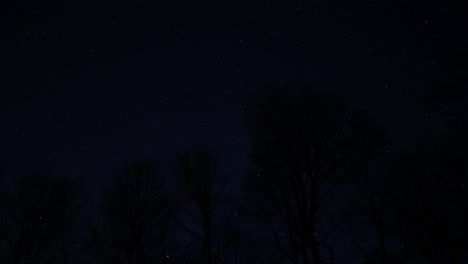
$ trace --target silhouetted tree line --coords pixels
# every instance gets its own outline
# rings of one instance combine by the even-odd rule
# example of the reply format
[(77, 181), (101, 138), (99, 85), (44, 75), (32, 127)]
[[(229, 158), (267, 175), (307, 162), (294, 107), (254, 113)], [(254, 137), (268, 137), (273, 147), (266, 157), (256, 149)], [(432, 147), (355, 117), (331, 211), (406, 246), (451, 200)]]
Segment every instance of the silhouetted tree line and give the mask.
[[(18, 177), (13, 189), (3, 186), (0, 196), (0, 263), (120, 263), (133, 264), (156, 263), (204, 263), (208, 264), (261, 263), (331, 264), (340, 262), (345, 255), (351, 263), (424, 263), (445, 264), (468, 263), (468, 159), (466, 135), (460, 134), (396, 152), (384, 130), (377, 126), (367, 114), (351, 111), (338, 96), (313, 89), (308, 84), (294, 83), (289, 85), (270, 85), (259, 91), (246, 101), (246, 122), (252, 166), (248, 168), (242, 182), (243, 194), (228, 193), (229, 180), (219, 170), (217, 157), (204, 147), (178, 155), (169, 166), (170, 174), (163, 175), (158, 161), (141, 160), (125, 165), (99, 193), (98, 202), (89, 199), (79, 179), (54, 175), (42, 172), (26, 172)], [(86, 214), (84, 209), (97, 204), (97, 212)], [(0, 179), (3, 184), (3, 168), (0, 163)]]

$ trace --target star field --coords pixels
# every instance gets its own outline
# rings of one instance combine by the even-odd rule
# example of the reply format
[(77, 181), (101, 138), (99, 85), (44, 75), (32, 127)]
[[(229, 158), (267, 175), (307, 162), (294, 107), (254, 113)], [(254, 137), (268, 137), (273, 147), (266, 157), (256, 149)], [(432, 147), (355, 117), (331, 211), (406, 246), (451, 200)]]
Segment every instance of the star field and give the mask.
[(353, 108), (367, 113), (386, 129), (395, 146), (389, 147), (388, 152), (397, 152), (407, 147), (412, 148), (421, 138), (451, 134), (466, 128), (466, 118), (455, 114), (464, 111), (468, 98), (462, 102), (444, 101), (433, 107), (426, 102), (429, 93), (440, 84), (466, 84), (468, 38), (465, 33), (468, 23), (464, 1), (398, 1), (386, 2), (369, 0), (355, 1), (241, 1), (172, 1), (162, 4), (157, 1), (139, 1), (82, 0), (58, 2), (17, 1), (1, 11), (0, 61), (2, 76), (0, 80), (0, 159), (9, 175), (37, 168), (60, 174), (78, 176), (92, 186), (104, 183), (123, 163), (140, 159), (159, 159), (166, 174), (170, 172), (172, 162), (177, 153), (205, 145), (221, 160), (220, 172), (232, 179), (230, 187), (240, 193), (241, 180), (250, 165), (248, 154), (250, 147), (245, 125), (245, 100), (266, 84), (306, 81), (322, 89), (341, 95)]

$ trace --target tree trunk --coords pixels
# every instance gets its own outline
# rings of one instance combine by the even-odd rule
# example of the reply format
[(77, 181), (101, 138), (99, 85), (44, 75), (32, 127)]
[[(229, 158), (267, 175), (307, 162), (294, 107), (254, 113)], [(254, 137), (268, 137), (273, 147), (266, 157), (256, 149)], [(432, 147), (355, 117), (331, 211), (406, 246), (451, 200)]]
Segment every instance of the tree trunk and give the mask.
[(212, 248), (212, 234), (211, 217), (209, 213), (205, 215), (204, 223), (205, 235), (204, 244), (205, 250), (205, 255), (207, 263), (208, 264), (212, 264), (213, 259)]
[(380, 251), (381, 257), (381, 262), (382, 264), (386, 264), (387, 260), (385, 237), (385, 232), (383, 222), (383, 220), (381, 219), (376, 220), (378, 221), (377, 226), (379, 234)]

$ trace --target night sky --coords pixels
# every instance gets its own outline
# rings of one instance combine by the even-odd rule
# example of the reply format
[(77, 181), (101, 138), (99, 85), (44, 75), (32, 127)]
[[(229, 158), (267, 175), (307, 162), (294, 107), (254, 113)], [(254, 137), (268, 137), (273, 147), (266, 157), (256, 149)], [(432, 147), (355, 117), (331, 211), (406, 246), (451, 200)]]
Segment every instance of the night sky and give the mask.
[(243, 127), (243, 103), (246, 96), (267, 83), (300, 80), (309, 80), (319, 87), (343, 93), (352, 104), (371, 113), (390, 130), (395, 130), (398, 139), (416, 134), (422, 128), (426, 131), (440, 128), (443, 123), (427, 113), (415, 96), (437, 78), (450, 78), (455, 67), (466, 66), (466, 61), (457, 62), (466, 51), (467, 41), (465, 30), (468, 25), (463, 5), (436, 1), (389, 3), (378, 1), (254, 1), (222, 1), (215, 3), (200, 1), (173, 1), (169, 4), (159, 4), (140, 1), (129, 3), (110, 1), (67, 1), (63, 3), (18, 1), (15, 5), (2, 10), (3, 29), (0, 43), (2, 72), (0, 97), (1, 109), (0, 156), (11, 169), (44, 167), (61, 173), (78, 175), (96, 180), (120, 162), (137, 158), (170, 157), (176, 152), (201, 144), (212, 145), (224, 158), (227, 167), (241, 173), (246, 164), (246, 139)]
[(394, 145), (392, 152), (412, 145), (426, 136), (450, 133), (466, 120), (436, 113), (423, 101), (424, 93), (440, 81), (452, 80), (467, 72), (468, 21), (465, 1), (341, 1), (325, 0), (303, 1), (167, 1), (163, 4), (158, 1), (30, 1), (22, 0), (0, 8), (1, 33), (0, 38), (0, 159), (5, 164), (7, 175), (16, 175), (20, 170), (43, 169), (59, 174), (78, 176), (91, 185), (101, 184), (125, 162), (138, 159), (159, 159), (166, 173), (176, 153), (205, 145), (220, 157), (222, 173), (231, 177), (235, 186), (249, 165), (247, 137), (244, 122), (244, 100), (267, 84), (306, 81), (317, 87), (343, 96), (352, 107), (366, 112), (388, 131)]

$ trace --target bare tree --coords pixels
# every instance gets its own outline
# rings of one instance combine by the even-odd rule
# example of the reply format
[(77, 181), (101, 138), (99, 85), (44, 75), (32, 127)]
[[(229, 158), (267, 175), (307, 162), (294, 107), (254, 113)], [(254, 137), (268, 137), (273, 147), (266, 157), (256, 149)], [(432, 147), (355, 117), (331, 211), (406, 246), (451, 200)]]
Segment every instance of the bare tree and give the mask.
[(94, 263), (126, 263), (130, 264), (163, 263), (168, 255), (168, 243), (173, 231), (169, 218), (170, 214), (170, 200), (165, 187), (165, 179), (160, 175), (158, 163), (154, 161), (138, 161), (125, 167), (123, 171), (115, 176), (110, 187), (103, 190), (103, 200), (100, 209), (100, 217), (88, 225), (88, 233), (83, 245), (85, 250)]
[(21, 174), (15, 193), (5, 195), (1, 205), (2, 216), (0, 224), (0, 257), (2, 262), (18, 264), (23, 263), (66, 263), (69, 259), (69, 250), (73, 243), (72, 232), (75, 217), (81, 205), (80, 194), (81, 188), (79, 182), (70, 178), (53, 176), (47, 173), (36, 172)]
[[(188, 218), (190, 225), (181, 222), (184, 220), (179, 220), (179, 225), (189, 234), (194, 238), (201, 242), (203, 250), (203, 257), (205, 262), (209, 264), (216, 262), (219, 256), (219, 250), (215, 247), (217, 238), (215, 236), (217, 225), (216, 220), (220, 205), (225, 202), (224, 190), (225, 183), (218, 173), (218, 161), (210, 155), (208, 151), (204, 149), (200, 149), (192, 153), (184, 153), (179, 155), (176, 160), (174, 168), (174, 174), (177, 188), (182, 195), (184, 203), (179, 206), (182, 218)], [(194, 206), (195, 210), (188, 209), (190, 205)]]
[(385, 185), (385, 181), (388, 176), (387, 170), (389, 162), (388, 150), (391, 146), (389, 140), (386, 138), (385, 131), (377, 126), (366, 114), (360, 113), (355, 116), (352, 123), (352, 131), (357, 134), (353, 137), (357, 140), (357, 146), (361, 154), (362, 161), (352, 183), (355, 191), (354, 195), (355, 199), (348, 199), (347, 208), (349, 212), (347, 224), (352, 232), (352, 237), (358, 238), (353, 240), (354, 248), (360, 251), (364, 251), (364, 255), (372, 256), (379, 263), (384, 264), (388, 262), (387, 245), (388, 243), (387, 224), (385, 220), (388, 216), (382, 193), (386, 193)]
[(257, 216), (269, 226), (279, 247), (287, 258), (294, 263), (311, 263), (320, 264), (333, 261), (334, 255), (331, 235), (339, 223), (333, 218), (334, 212), (331, 205), (338, 196), (332, 196), (342, 182), (349, 176), (360, 157), (355, 150), (355, 141), (349, 125), (349, 117), (342, 103), (337, 97), (312, 89), (308, 84), (295, 84), (288, 86), (270, 86), (260, 91), (247, 102), (247, 125), (250, 138), (251, 158), (254, 164), (245, 180), (245, 187), (253, 204), (257, 205)]
[(388, 203), (401, 226), (404, 235), (401, 247), (412, 247), (419, 250), (420, 255), (434, 264), (466, 263), (468, 256), (462, 254), (468, 249), (468, 229), (465, 224), (468, 217), (468, 192), (466, 186), (468, 178), (466, 161), (468, 157), (465, 152), (456, 145), (444, 143), (439, 145), (433, 143), (434, 147), (430, 148), (421, 147), (415, 151), (402, 154), (394, 164), (393, 176), (391, 184), (399, 192), (393, 192), (388, 198)]

